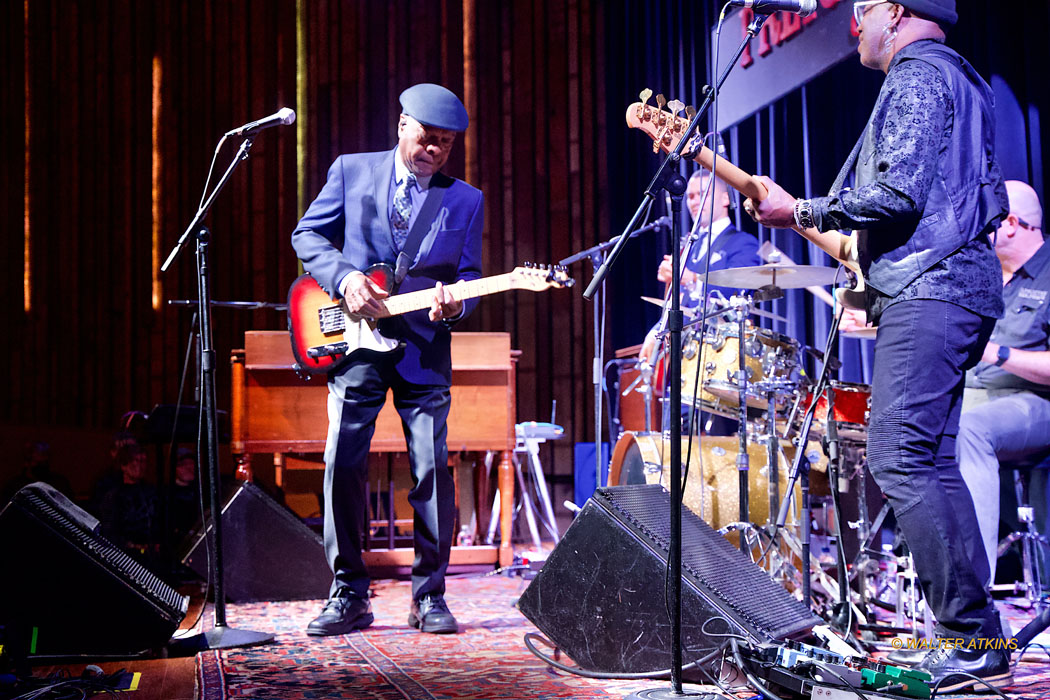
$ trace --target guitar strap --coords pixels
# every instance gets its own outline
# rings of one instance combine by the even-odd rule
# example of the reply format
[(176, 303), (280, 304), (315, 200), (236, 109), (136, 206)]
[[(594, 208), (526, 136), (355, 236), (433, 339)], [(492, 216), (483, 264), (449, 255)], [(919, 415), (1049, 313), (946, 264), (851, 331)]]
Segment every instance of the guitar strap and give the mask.
[(440, 207), (446, 192), (453, 183), (454, 179), (441, 173), (436, 173), (431, 180), (427, 196), (415, 220), (402, 249), (399, 253), (396, 261), (393, 292), (395, 292), (405, 277), (415, 259), (422, 241), (428, 233)]

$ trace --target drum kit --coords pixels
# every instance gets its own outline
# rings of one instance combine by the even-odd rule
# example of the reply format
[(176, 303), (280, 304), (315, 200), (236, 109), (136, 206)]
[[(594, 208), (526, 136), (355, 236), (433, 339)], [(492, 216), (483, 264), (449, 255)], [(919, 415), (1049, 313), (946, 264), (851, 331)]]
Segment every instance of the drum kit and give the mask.
[[(788, 584), (802, 575), (802, 589), (808, 589), (805, 564), (800, 572), (796, 566), (806, 550), (799, 546), (801, 523), (813, 521), (802, 516), (803, 489), (826, 502), (840, 485), (862, 475), (871, 389), (867, 385), (830, 381), (819, 394), (803, 366), (804, 346), (791, 337), (753, 324), (749, 317), (785, 319), (754, 305), (783, 295), (782, 290), (834, 284), (837, 272), (831, 267), (774, 264), (712, 271), (709, 276), (710, 285), (750, 290), (707, 314), (706, 323), (699, 312), (686, 313), (682, 344), (682, 413), (690, 413), (689, 427), (682, 430), (683, 503), (714, 528), (741, 542), (743, 550), (773, 552), (764, 563), (773, 575)], [(620, 360), (621, 378), (632, 372), (635, 380), (621, 392), (618, 415), (627, 416), (623, 403), (644, 401), (645, 426), (625, 420), (620, 423), (620, 435), (610, 458), (610, 484), (661, 483), (667, 488), (670, 442), (666, 432), (670, 420), (680, 420), (679, 412), (664, 404), (662, 432), (653, 432), (653, 405), (661, 400), (663, 379), (658, 356), (651, 365), (638, 360)], [(737, 420), (737, 435), (692, 435), (698, 412)], [(823, 577), (818, 567), (817, 577), (834, 598), (841, 587)], [(865, 523), (850, 522), (850, 526), (863, 533)], [(838, 459), (830, 466), (827, 453)], [(829, 452), (828, 438), (836, 443)], [(768, 546), (778, 537), (777, 547)]]

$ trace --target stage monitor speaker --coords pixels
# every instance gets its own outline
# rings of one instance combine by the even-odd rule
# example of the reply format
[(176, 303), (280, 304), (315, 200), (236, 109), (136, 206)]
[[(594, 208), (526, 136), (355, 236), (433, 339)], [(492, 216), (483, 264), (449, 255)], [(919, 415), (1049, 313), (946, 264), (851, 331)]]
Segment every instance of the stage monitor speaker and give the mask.
[[(322, 539), (293, 513), (251, 483), (242, 483), (225, 503), (222, 510), (225, 597), (232, 602), (315, 599), (328, 597), (332, 574), (327, 562)], [(191, 538), (182, 562), (204, 577), (209, 575), (205, 530), (199, 526)]]
[[(586, 504), (517, 603), (524, 615), (583, 669), (602, 672), (644, 673), (670, 668), (671, 628), (665, 600), (666, 571), (670, 540), (669, 495), (659, 484), (600, 488)], [(822, 621), (690, 510), (682, 508), (682, 644), (686, 663), (725, 643), (725, 634), (740, 634), (760, 643), (801, 637)]]
[(165, 645), (186, 614), (189, 600), (99, 534), (99, 521), (47, 484), (35, 483), (22, 488), (0, 512), (0, 558), (4, 573), (0, 577), (0, 622), (18, 631), (20, 651), (37, 656), (132, 655)]

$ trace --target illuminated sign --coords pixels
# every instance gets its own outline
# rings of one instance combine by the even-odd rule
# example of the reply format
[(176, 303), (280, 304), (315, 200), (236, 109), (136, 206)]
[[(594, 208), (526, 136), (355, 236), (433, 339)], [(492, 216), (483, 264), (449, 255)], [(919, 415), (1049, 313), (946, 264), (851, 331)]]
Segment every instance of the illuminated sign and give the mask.
[[(852, 16), (853, 2), (841, 0), (819, 0), (817, 11), (804, 18), (792, 13), (780, 12), (769, 17), (757, 36), (752, 40), (722, 88), (719, 100), (719, 128), (726, 128), (739, 122), (819, 75), (843, 60), (857, 54), (857, 32)], [(718, 53), (720, 63), (719, 72), (738, 47), (753, 16), (752, 10), (744, 8), (726, 16), (721, 33)], [(713, 46), (717, 35), (712, 31), (711, 40)]]

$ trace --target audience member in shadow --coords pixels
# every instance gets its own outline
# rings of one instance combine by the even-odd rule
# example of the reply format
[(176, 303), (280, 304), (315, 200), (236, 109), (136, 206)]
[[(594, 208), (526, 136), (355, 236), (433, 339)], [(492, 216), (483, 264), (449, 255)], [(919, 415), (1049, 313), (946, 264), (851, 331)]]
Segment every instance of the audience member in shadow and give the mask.
[(181, 447), (177, 452), (173, 481), (170, 494), (170, 510), (169, 514), (170, 536), (169, 541), (178, 545), (193, 528), (201, 516), (201, 496), (195, 451)]
[(114, 468), (111, 473), (101, 479), (96, 488), (95, 513), (101, 524), (101, 532), (107, 539), (144, 561), (151, 559), (157, 548), (157, 495), (154, 486), (144, 481), (147, 466), (146, 451), (135, 442), (123, 442), (114, 452)]
[(70, 482), (66, 476), (51, 469), (51, 449), (49, 443), (41, 441), (32, 441), (25, 445), (22, 470), (0, 490), (0, 507), (7, 503), (19, 490), (30, 483), (43, 482), (48, 484), (72, 500), (73, 494)]

